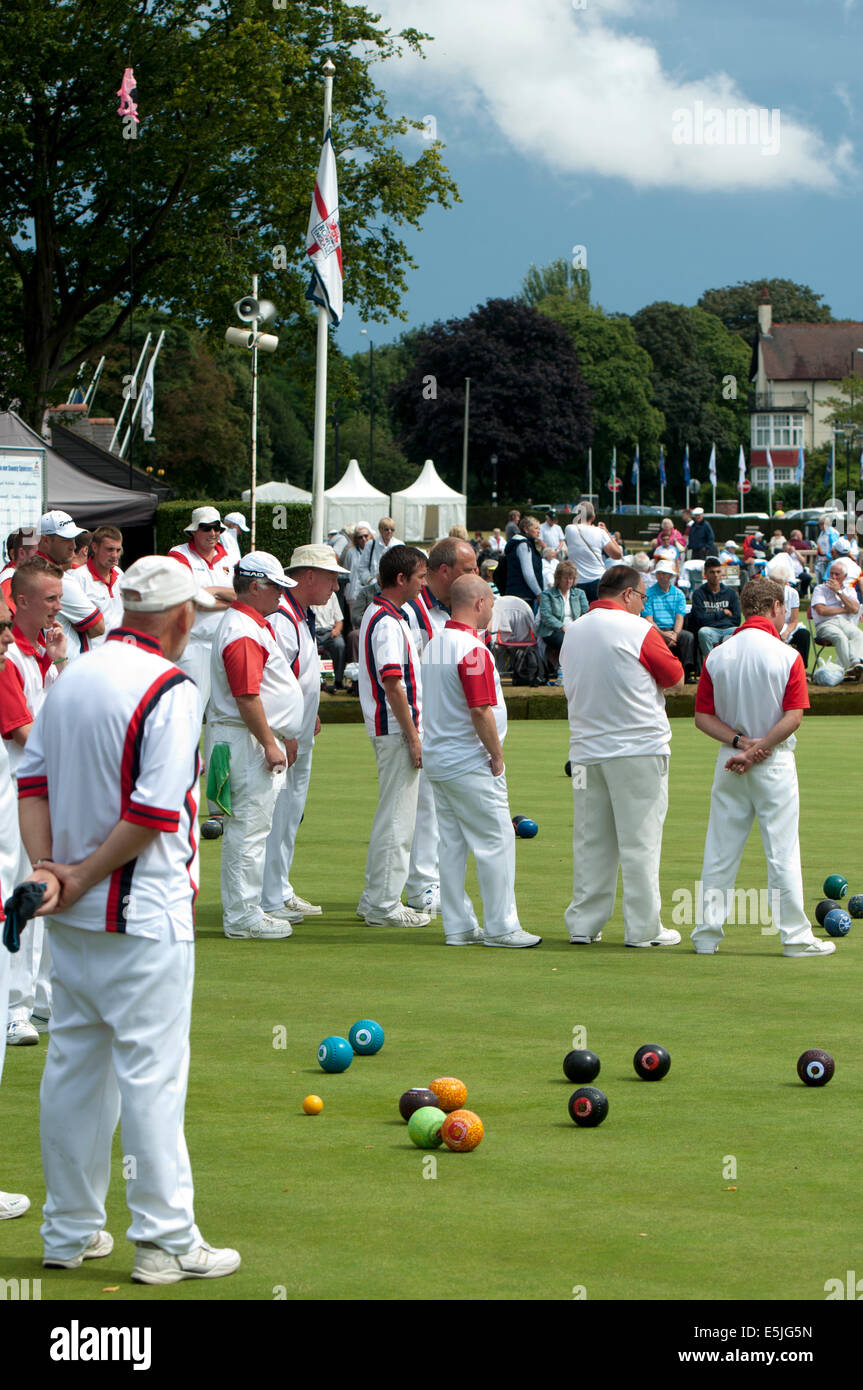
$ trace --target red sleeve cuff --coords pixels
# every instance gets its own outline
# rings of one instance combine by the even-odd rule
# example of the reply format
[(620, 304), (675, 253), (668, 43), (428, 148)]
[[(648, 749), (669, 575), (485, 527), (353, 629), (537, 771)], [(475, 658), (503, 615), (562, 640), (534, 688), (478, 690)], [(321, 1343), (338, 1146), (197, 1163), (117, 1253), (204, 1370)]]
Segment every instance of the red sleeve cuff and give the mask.
[(379, 676), (381, 680), (389, 676), (395, 676), (402, 677), (404, 673), (401, 664), (391, 663), (380, 668), (379, 672)]
[(103, 616), (101, 610), (97, 607), (82, 621), (74, 624), (76, 631), (80, 634), (85, 633), (97, 623)]
[(131, 801), (123, 811), (122, 818), (126, 822), (152, 829), (170, 833), (179, 830), (179, 813), (168, 809), (149, 806)]
[(705, 665), (702, 669), (696, 693), (695, 711), (716, 715), (712, 680)]
[(48, 797), (48, 783), (46, 777), (19, 777), (17, 781), (18, 800), (28, 797)]

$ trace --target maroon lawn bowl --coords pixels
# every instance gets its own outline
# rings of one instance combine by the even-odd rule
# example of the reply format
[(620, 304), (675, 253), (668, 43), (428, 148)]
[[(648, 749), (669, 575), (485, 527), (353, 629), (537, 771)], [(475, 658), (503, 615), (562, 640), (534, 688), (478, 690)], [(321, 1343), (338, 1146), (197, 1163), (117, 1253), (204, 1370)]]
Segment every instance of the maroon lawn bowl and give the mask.
[(438, 1098), (431, 1090), (423, 1088), (411, 1088), (402, 1094), (399, 1100), (399, 1111), (404, 1121), (408, 1122), (417, 1109), (429, 1106), (437, 1106)]

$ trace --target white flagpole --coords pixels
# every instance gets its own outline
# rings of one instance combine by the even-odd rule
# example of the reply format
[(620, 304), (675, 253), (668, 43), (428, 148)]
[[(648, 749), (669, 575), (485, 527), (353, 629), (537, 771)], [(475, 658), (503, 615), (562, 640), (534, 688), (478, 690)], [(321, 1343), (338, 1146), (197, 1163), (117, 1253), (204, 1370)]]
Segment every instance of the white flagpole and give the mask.
[(588, 492), (592, 500), (593, 480), (592, 476), (593, 472), (592, 463), (592, 448), (588, 448), (588, 455), (589, 485)]
[[(250, 547), (253, 552), (256, 548), (256, 483), (257, 461), (257, 406), (258, 384), (258, 336), (260, 329), (260, 320), (256, 317), (253, 322), (254, 338), (252, 348), (252, 406), (251, 439), (250, 515)], [(252, 277), (252, 299), (258, 301), (258, 277), (255, 273)]]
[(137, 395), (137, 377), (152, 336), (152, 334), (148, 332), (137, 363), (131, 383), (127, 383), (128, 393), (125, 398), (123, 406), (109, 445), (109, 452), (113, 452), (130, 399)]
[(470, 378), (465, 378), (465, 395), (463, 441), (462, 472), (462, 493), (467, 496), (468, 449), (469, 429), (469, 414)]
[[(130, 441), (131, 434), (143, 402), (143, 391), (137, 397), (130, 425), (127, 427), (119, 453), (119, 457), (124, 458)], [(155, 365), (165, 334), (165, 330), (162, 330), (148, 367)]]
[[(314, 426), (311, 543), (318, 544), (323, 543), (326, 422), (328, 324), (327, 310), (322, 306), (318, 306), (315, 394), (315, 415)], [(333, 75), (336, 69), (329, 58), (323, 68), (325, 85), (323, 134), (324, 140), (331, 125)]]
[(636, 476), (636, 506), (637, 514), (640, 514), (640, 462), (638, 442), (636, 444), (636, 456), (638, 459), (638, 470)]

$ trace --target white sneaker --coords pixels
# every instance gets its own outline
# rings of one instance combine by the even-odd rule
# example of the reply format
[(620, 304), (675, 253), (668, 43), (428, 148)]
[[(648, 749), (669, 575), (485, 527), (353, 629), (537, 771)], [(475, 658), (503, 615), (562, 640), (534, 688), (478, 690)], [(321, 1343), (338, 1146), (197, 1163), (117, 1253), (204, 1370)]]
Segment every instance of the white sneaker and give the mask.
[(418, 912), (431, 915), (438, 915), (440, 911), (440, 887), (438, 882), (430, 885), (423, 891), (419, 899), (408, 900), (408, 906)]
[(286, 921), (275, 921), (265, 916), (251, 928), (230, 927), (223, 926), (224, 934), (228, 939), (283, 939), (292, 936), (292, 926)]
[(625, 942), (625, 946), (632, 947), (667, 946), (680, 944), (681, 940), (680, 933), (672, 929), (661, 928), (659, 934), (654, 938), (648, 941), (632, 942)]
[(319, 905), (314, 905), (295, 894), (288, 900), (286, 900), (284, 906), (288, 911), (298, 913), (302, 916), (318, 915), (322, 915), (322, 907)]
[(483, 944), (489, 946), (515, 948), (526, 948), (533, 947), (541, 943), (542, 938), (519, 929), (502, 936), (494, 936), (484, 935)]
[(6, 1040), (8, 1046), (29, 1046), (39, 1044), (39, 1031), (26, 1019), (17, 1019), (10, 1022), (7, 1027), (7, 1036)]
[(569, 937), (570, 944), (592, 944), (595, 942), (600, 942), (602, 939), (602, 933), (600, 930), (595, 936)]
[(36, 1029), (40, 1036), (50, 1033), (50, 1016), (43, 1016), (32, 1013), (30, 1020), (31, 1024)]
[(286, 907), (265, 911), (265, 916), (270, 919), (288, 922), (292, 924), (296, 924), (304, 921), (304, 914), (297, 910)]
[(106, 1257), (112, 1252), (114, 1245), (112, 1236), (105, 1230), (101, 1230), (93, 1235), (82, 1253), (77, 1256), (67, 1259), (52, 1258), (46, 1255), (42, 1262), (44, 1268), (63, 1268), (70, 1269), (79, 1267), (85, 1259), (89, 1259)]
[(814, 939), (810, 942), (799, 945), (786, 946), (783, 950), (783, 956), (790, 957), (806, 957), (825, 956), (834, 953), (836, 948), (834, 942), (825, 940)]
[(462, 946), (468, 946), (474, 944), (482, 944), (484, 938), (482, 930), (477, 926), (472, 932), (446, 936), (445, 945)]
[(31, 1206), (30, 1200), (26, 1195), (10, 1193), (0, 1191), (0, 1220), (12, 1219), (22, 1216)]
[(154, 1245), (138, 1244), (131, 1276), (133, 1282), (154, 1285), (166, 1285), (189, 1279), (219, 1278), (233, 1273), (241, 1266), (241, 1257), (236, 1250), (229, 1248), (216, 1249), (203, 1240), (191, 1250), (179, 1255), (172, 1254)]
[(391, 916), (385, 917), (372, 915), (364, 917), (367, 925), (378, 926), (398, 927), (402, 926), (411, 927), (428, 925), (430, 921), (430, 915), (420, 912), (400, 903), (395, 912)]

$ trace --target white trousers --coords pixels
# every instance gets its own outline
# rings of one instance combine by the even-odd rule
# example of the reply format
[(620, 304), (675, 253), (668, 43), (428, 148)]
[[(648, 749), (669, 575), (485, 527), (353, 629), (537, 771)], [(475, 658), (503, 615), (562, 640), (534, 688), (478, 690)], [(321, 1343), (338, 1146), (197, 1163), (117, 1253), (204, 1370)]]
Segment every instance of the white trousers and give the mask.
[(495, 779), (489, 769), (481, 769), (450, 780), (432, 782), (440, 839), (440, 889), (442, 922), (446, 938), (470, 933), (478, 924), (473, 905), (465, 889), (465, 879), (468, 853), (474, 855), (483, 909), (483, 924), (486, 937), (503, 936), (520, 929), (515, 899), (515, 839), (509, 807), (505, 772)]
[(619, 866), (622, 876), (625, 941), (631, 944), (654, 939), (662, 929), (659, 875), (663, 827), (668, 803), (668, 755), (644, 755), (610, 759), (602, 763), (586, 764), (583, 775), (575, 766), (572, 784), (574, 808), (573, 849), (574, 871), (572, 900), (564, 915), (570, 938), (596, 937), (614, 912)]
[(863, 661), (863, 633), (854, 618), (840, 616), (822, 621), (815, 629), (816, 640), (829, 639), (835, 648), (837, 659), (843, 669), (847, 669), (853, 661)]
[(271, 828), (266, 844), (262, 902), (264, 912), (282, 909), (286, 901), (295, 895), (290, 876), (298, 831), (305, 809), (312, 767), (314, 744), (313, 738), (306, 747), (300, 746), (296, 761), (287, 771), (283, 786), (276, 799)]
[(365, 885), (358, 909), (363, 915), (390, 916), (398, 909), (408, 873), (410, 849), (414, 833), (420, 770), (413, 768), (405, 737), (400, 733), (372, 737), (378, 772), (379, 800), (370, 835), (365, 876)]
[(231, 927), (247, 928), (257, 924), (264, 915), (261, 903), (267, 838), (270, 832), (277, 796), (284, 785), (285, 773), (272, 773), (268, 768), (262, 746), (244, 725), (214, 724), (212, 728), (213, 744), (227, 743), (231, 749), (230, 769), (231, 815), (224, 818), (221, 855), (221, 891), (224, 925)]
[(805, 909), (798, 834), (799, 798), (794, 751), (775, 749), (769, 758), (742, 775), (724, 770), (731, 750), (722, 746), (717, 758), (702, 870), (703, 900), (701, 917), (691, 935), (696, 948), (707, 950), (724, 938), (723, 926), (731, 903), (739, 901), (731, 896), (753, 819), (757, 818), (767, 862), (768, 903), (783, 946), (804, 944), (815, 940)]
[(439, 882), (439, 835), (434, 793), (425, 772), (421, 769), (419, 781), (415, 827), (410, 856), (408, 876), (406, 883), (406, 897), (408, 901), (420, 899), (425, 890)]
[(42, 1158), (47, 1191), (41, 1231), (47, 1255), (63, 1260), (78, 1255), (105, 1222), (105, 1200), (110, 1182), (112, 1136), (120, 1119), (126, 1195), (132, 1219), (127, 1234), (129, 1241), (150, 1241), (173, 1253), (185, 1253), (201, 1240), (194, 1222), (192, 1177), (183, 1126), (189, 1062), (189, 1030), (194, 970), (194, 943), (173, 941), (167, 920), (163, 940), (79, 929), (49, 921), (55, 1011), (40, 1092)]

